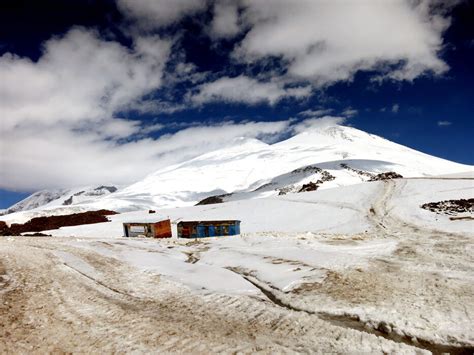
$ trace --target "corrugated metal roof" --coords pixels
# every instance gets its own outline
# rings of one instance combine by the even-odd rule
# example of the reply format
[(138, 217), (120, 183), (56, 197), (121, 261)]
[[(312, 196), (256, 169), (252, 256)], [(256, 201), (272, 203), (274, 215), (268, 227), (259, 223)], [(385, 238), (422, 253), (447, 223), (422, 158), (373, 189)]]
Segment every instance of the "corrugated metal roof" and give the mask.
[(179, 221), (178, 224), (181, 223), (213, 223), (217, 224), (222, 223), (231, 223), (242, 222), (239, 220), (181, 220), (183, 221)]

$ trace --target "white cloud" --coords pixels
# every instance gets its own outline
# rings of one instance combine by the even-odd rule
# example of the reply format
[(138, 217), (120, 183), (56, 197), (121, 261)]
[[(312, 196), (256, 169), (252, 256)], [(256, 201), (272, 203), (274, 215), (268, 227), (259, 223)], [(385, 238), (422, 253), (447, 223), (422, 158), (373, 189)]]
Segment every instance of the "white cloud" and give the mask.
[(214, 3), (213, 13), (213, 17), (209, 31), (212, 37), (219, 38), (228, 38), (233, 37), (240, 32), (239, 22), (238, 7), (238, 3), (234, 0), (221, 0)]
[(350, 118), (358, 114), (358, 110), (350, 108), (346, 108), (343, 112), (342, 110), (342, 115), (346, 117)]
[[(120, 142), (117, 137), (140, 131), (138, 126), (122, 121), (113, 121), (112, 127), (103, 127), (112, 134), (102, 134), (94, 130), (73, 131), (60, 125), (47, 129), (38, 129), (37, 125), (17, 129), (1, 137), (0, 146), (0, 188), (16, 190), (35, 190), (44, 188), (78, 186), (108, 183), (123, 184), (135, 182), (147, 174), (165, 166), (183, 161), (230, 144), (234, 138), (245, 136), (262, 139), (270, 142), (276, 140), (283, 133), (288, 131), (290, 121), (268, 122), (251, 122), (239, 123), (227, 122), (217, 125), (194, 127), (184, 129), (174, 134), (164, 135), (157, 139), (144, 138), (127, 142)], [(163, 128), (150, 126), (151, 129)]]
[(156, 140), (157, 147), (154, 149), (160, 158), (160, 164), (167, 165), (173, 162), (189, 159), (205, 152), (217, 149), (230, 144), (232, 139), (241, 137), (256, 138), (269, 142), (274, 141), (289, 129), (291, 121), (256, 122), (252, 121), (239, 123), (230, 121), (217, 124), (195, 126), (183, 129), (171, 135), (165, 135)]
[(325, 116), (330, 114), (335, 110), (331, 109), (317, 109), (315, 110), (309, 109), (298, 113), (299, 116), (308, 117), (320, 117)]
[(118, 5), (124, 15), (136, 21), (136, 24), (140, 27), (146, 29), (158, 28), (162, 26), (170, 25), (184, 17), (206, 9), (208, 2), (205, 0), (118, 0)]
[(281, 84), (274, 82), (261, 82), (255, 79), (242, 75), (235, 77), (223, 77), (211, 82), (203, 84), (198, 87), (198, 92), (190, 97), (191, 101), (197, 104), (202, 104), (207, 102), (220, 101), (235, 103), (239, 103), (256, 104), (266, 102), (272, 105), (285, 98), (293, 97), (298, 99), (310, 96), (311, 90), (310, 86), (288, 87), (286, 88)]
[[(0, 187), (27, 189), (66, 184), (67, 180), (81, 184), (79, 180), (84, 176), (86, 181), (92, 181), (95, 177), (108, 175), (107, 169), (113, 164), (119, 165), (120, 152), (129, 147), (128, 151), (144, 145), (146, 141), (121, 145), (117, 142), (148, 133), (159, 128), (155, 125), (144, 126), (141, 122), (114, 118), (116, 113), (161, 86), (164, 67), (169, 55), (170, 44), (156, 36), (136, 37), (130, 49), (115, 42), (102, 40), (97, 32), (75, 27), (62, 37), (53, 38), (45, 43), (42, 56), (36, 61), (6, 53), (0, 57), (0, 76), (2, 80), (0, 87), (0, 110), (2, 117), (0, 128)], [(114, 169), (110, 169), (110, 180), (113, 180)]]
[(348, 119), (346, 117), (332, 116), (323, 116), (325, 117), (313, 118), (309, 118), (300, 122), (292, 127), (292, 131), (296, 134), (317, 129), (322, 129), (342, 124)]
[[(130, 183), (161, 167), (178, 162), (226, 145), (234, 138), (243, 136), (259, 138), (269, 141), (275, 140), (282, 132), (287, 132), (290, 121), (272, 122), (249, 122), (239, 123), (227, 122), (217, 125), (188, 127), (174, 134), (162, 135), (159, 139), (145, 138), (151, 133), (165, 128), (159, 121), (146, 125), (142, 122), (114, 117), (123, 109), (148, 102), (143, 96), (162, 87), (164, 66), (169, 57), (170, 45), (156, 36), (135, 38), (131, 48), (125, 47), (116, 42), (102, 40), (97, 33), (76, 27), (63, 36), (47, 41), (44, 45), (44, 53), (36, 62), (10, 54), (0, 56), (0, 74), (2, 81), (0, 88), (0, 110), (2, 117), (0, 128), (0, 188), (16, 190), (28, 190), (102, 183)], [(298, 95), (297, 89), (280, 89), (275, 95)]]
[(437, 125), (441, 127), (448, 126), (452, 125), (452, 123), (453, 122), (449, 121), (443, 120), (445, 121), (439, 121), (438, 120)]
[(317, 86), (323, 86), (339, 81), (351, 80), (358, 70), (374, 70), (382, 73), (381, 77), (397, 80), (411, 80), (428, 71), (439, 75), (449, 69), (445, 62), (437, 56), (443, 44), (442, 34), (449, 24), (449, 20), (440, 10), (442, 3), (438, 1), (422, 0), (418, 1), (400, 0), (387, 1), (353, 0), (346, 1), (304, 0), (295, 1), (275, 0), (243, 0), (244, 10), (243, 17), (245, 24), (251, 28), (234, 53), (234, 59), (251, 63), (257, 60), (275, 56), (282, 57), (287, 63), (287, 77), (297, 80), (310, 80)]
[[(208, 83), (210, 74), (199, 72), (197, 67), (179, 58), (179, 43), (175, 46), (157, 36), (142, 36), (143, 31), (132, 31), (130, 47), (103, 38), (95, 31), (77, 27), (44, 43), (42, 56), (36, 61), (9, 53), (0, 56), (0, 188), (25, 190), (102, 183), (130, 183), (159, 168), (226, 145), (236, 137), (256, 137), (271, 142), (285, 133), (344, 123), (345, 117), (327, 116), (334, 111), (321, 109), (303, 111), (299, 115), (308, 119), (292, 126), (293, 120), (274, 122), (226, 122), (219, 125), (195, 125), (156, 139), (145, 137), (151, 133), (168, 128), (155, 121), (147, 126), (142, 122), (117, 117), (121, 111), (135, 109), (141, 112), (174, 112), (188, 107), (216, 101), (251, 104), (267, 103), (273, 105), (287, 98), (304, 99), (312, 94), (313, 88), (351, 79), (358, 70), (376, 70), (384, 78), (410, 80), (428, 71), (438, 74), (447, 70), (447, 66), (437, 55), (443, 44), (441, 35), (450, 21), (442, 14), (436, 14), (429, 0), (379, 2), (370, 0), (352, 1), (299, 0), (294, 2), (279, 0), (118, 0), (118, 5), (125, 16), (136, 24), (140, 30), (151, 30), (174, 24), (182, 18), (205, 10), (212, 4), (213, 17), (211, 22), (204, 25), (213, 39), (231, 38), (244, 29), (249, 31), (233, 53), (234, 59), (251, 65), (260, 60), (282, 57), (283, 68), (274, 69), (272, 60), (265, 63), (257, 79), (245, 75), (225, 76)], [(168, 96), (156, 98), (156, 90), (184, 83), (196, 86), (183, 102), (174, 100), (172, 89), (168, 91)], [(357, 111), (349, 108), (341, 113), (348, 118), (355, 115)], [(439, 120), (438, 126), (448, 126), (452, 122)]]
[(400, 107), (399, 104), (394, 104), (391, 109), (392, 113), (398, 113)]
[(0, 57), (0, 75), (2, 82), (0, 89), (0, 104), (2, 115), (2, 130), (10, 129), (20, 124), (25, 125), (31, 122), (46, 124), (62, 123), (72, 125), (82, 125), (85, 120), (99, 121), (111, 117), (114, 112), (123, 108), (153, 90), (160, 87), (162, 83), (162, 72), (169, 54), (169, 43), (156, 37), (137, 38), (131, 50), (115, 42), (101, 40), (97, 33), (80, 28), (69, 31), (64, 37), (49, 40), (44, 45), (44, 52), (37, 62), (7, 53)]

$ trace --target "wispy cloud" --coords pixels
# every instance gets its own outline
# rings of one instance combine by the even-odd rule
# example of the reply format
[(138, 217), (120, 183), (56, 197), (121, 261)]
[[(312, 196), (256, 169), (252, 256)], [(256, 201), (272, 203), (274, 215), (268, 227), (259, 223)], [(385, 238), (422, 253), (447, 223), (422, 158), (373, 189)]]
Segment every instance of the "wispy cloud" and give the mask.
[(400, 107), (399, 104), (394, 104), (391, 109), (392, 113), (398, 113)]
[(287, 133), (292, 121), (260, 122), (251, 121), (242, 123), (226, 122), (218, 124), (194, 126), (182, 129), (175, 133), (163, 135), (156, 139), (145, 137), (141, 134), (165, 128), (159, 124), (142, 127), (138, 123), (125, 120), (111, 120), (107, 126), (95, 127), (79, 130), (72, 130), (63, 125), (43, 126), (27, 126), (1, 135), (0, 176), (0, 188), (16, 190), (30, 190), (57, 187), (79, 186), (100, 183), (109, 183), (124, 184), (131, 183), (160, 168), (187, 160), (209, 151), (230, 145), (232, 140), (239, 137), (256, 138), (269, 142), (277, 141), (281, 135)]
[(342, 111), (342, 115), (349, 118), (353, 117), (358, 114), (358, 110), (354, 109), (353, 109), (349, 107)]
[(292, 127), (292, 131), (296, 133), (300, 133), (317, 129), (325, 128), (334, 126), (342, 124), (347, 121), (347, 117), (331, 116), (326, 116), (319, 118), (310, 118), (297, 123)]
[(330, 114), (335, 110), (333, 109), (317, 109), (315, 110), (309, 109), (298, 113), (299, 116), (306, 117), (320, 117), (325, 116)]
[(443, 121), (438, 121), (437, 124), (438, 126), (443, 127), (452, 125), (452, 122), (451, 121), (441, 120)]
[(133, 21), (137, 27), (147, 30), (156, 29), (160, 27), (170, 25), (178, 21), (182, 18), (186, 16), (206, 9), (208, 4), (207, 0), (175, 0), (171, 1), (167, 0), (118, 0), (117, 2), (124, 15)]
[(209, 102), (221, 101), (232, 103), (245, 103), (253, 105), (260, 103), (268, 103), (272, 105), (285, 98), (293, 98), (300, 99), (310, 96), (312, 91), (310, 86), (286, 87), (282, 84), (278, 82), (262, 82), (246, 76), (242, 75), (235, 77), (223, 77), (211, 82), (200, 85), (197, 89), (196, 93), (189, 96), (190, 101), (196, 104), (201, 104)]

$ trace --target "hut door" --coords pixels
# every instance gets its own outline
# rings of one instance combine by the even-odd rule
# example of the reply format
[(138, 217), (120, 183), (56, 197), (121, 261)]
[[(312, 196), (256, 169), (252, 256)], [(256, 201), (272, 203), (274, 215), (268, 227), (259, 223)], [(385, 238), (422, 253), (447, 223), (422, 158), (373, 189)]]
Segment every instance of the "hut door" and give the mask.
[(211, 237), (215, 236), (215, 229), (214, 225), (210, 225), (209, 227), (208, 225), (208, 236)]

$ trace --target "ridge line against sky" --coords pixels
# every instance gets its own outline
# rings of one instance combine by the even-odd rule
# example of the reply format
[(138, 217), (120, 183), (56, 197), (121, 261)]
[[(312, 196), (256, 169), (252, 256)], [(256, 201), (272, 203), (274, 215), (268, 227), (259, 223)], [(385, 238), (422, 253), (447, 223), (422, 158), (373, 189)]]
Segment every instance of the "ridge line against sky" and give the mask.
[[(474, 62), (474, 4), (470, 1), (405, 0), (383, 1), (333, 1), (303, 0), (296, 2), (276, 0), (98, 0), (93, 2), (48, 0), (42, 2), (6, 0), (0, 6), (0, 113), (0, 190), (33, 191), (38, 189), (104, 183), (128, 184), (159, 168), (226, 145), (233, 138), (241, 136), (259, 138), (271, 142), (288, 137), (294, 126), (304, 121), (330, 115), (359, 128), (427, 153), (463, 163), (474, 164), (474, 159), (469, 149), (473, 123), (474, 71), (469, 64)], [(0, 191), (0, 199), (22, 196)]]

